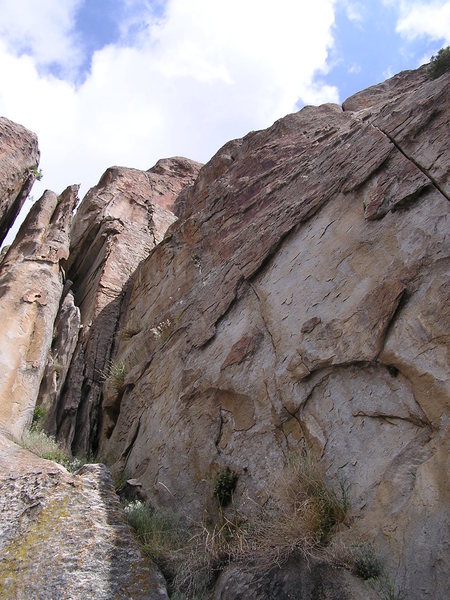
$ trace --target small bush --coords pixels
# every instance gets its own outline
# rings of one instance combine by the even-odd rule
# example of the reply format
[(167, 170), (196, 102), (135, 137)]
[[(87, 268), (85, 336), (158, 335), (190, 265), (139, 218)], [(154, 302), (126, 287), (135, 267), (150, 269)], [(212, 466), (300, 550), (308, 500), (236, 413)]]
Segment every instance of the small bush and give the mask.
[(144, 553), (158, 564), (168, 579), (173, 579), (176, 573), (176, 562), (174, 556), (186, 542), (187, 536), (186, 529), (181, 526), (179, 518), (169, 511), (154, 510), (147, 504), (138, 500), (124, 504), (124, 514), (129, 524), (133, 527), (139, 540), (143, 546)]
[(238, 479), (238, 474), (230, 470), (228, 467), (219, 473), (215, 478), (213, 492), (221, 507), (225, 507), (229, 505), (232, 499)]
[(65, 466), (70, 462), (70, 460), (66, 453), (60, 448), (55, 439), (39, 429), (32, 429), (25, 433), (22, 439), (21, 445), (28, 450), (42, 458), (56, 462)]
[(45, 407), (41, 405), (36, 405), (34, 409), (33, 414), (31, 428), (34, 430), (40, 430), (42, 427), (42, 423), (47, 413), (47, 411)]
[(174, 323), (168, 318), (153, 326), (150, 330), (153, 336), (159, 339), (163, 346), (170, 336), (173, 330)]
[(369, 580), (379, 578), (382, 574), (383, 570), (381, 561), (376, 553), (372, 544), (367, 543), (353, 545), (351, 548), (351, 556), (353, 564), (353, 570), (357, 576), (365, 580)]
[(119, 361), (115, 362), (111, 362), (107, 371), (105, 380), (109, 383), (112, 389), (116, 394), (120, 394), (124, 390), (125, 386), (125, 379), (128, 372), (127, 366), (124, 361)]
[(20, 443), (24, 448), (44, 459), (53, 461), (63, 466), (69, 471), (73, 473), (81, 468), (85, 464), (92, 461), (88, 458), (73, 457), (68, 456), (60, 447), (54, 437), (48, 435), (42, 430), (38, 424), (33, 427), (29, 431), (25, 433)]
[(450, 45), (445, 48), (440, 49), (436, 56), (432, 56), (429, 67), (429, 75), (431, 79), (436, 79), (450, 70)]
[(35, 166), (30, 168), (29, 171), (32, 175), (33, 174), (36, 180), (39, 181), (42, 179), (43, 175), (42, 169), (38, 169), (37, 165)]

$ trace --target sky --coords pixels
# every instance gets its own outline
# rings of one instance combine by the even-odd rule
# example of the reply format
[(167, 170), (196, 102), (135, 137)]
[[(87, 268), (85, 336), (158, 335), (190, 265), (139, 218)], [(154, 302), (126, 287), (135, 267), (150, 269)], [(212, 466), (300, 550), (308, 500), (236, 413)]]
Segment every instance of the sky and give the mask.
[(406, 69), (415, 68), (427, 61), (442, 47), (450, 44), (450, 0), (65, 0), (0, 0), (0, 114), (38, 133), (43, 178), (33, 186), (32, 199), (37, 199), (46, 188), (59, 193), (70, 184), (81, 183), (80, 196), (97, 183), (106, 168), (113, 165), (149, 169), (160, 157), (183, 156), (205, 163), (225, 142), (271, 125), (275, 120), (308, 104), (343, 101), (350, 95)]

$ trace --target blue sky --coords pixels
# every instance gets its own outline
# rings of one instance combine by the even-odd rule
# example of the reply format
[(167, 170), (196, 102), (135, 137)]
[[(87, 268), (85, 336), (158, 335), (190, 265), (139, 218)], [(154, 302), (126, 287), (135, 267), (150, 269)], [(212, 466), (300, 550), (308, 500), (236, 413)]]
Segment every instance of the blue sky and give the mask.
[(450, 0), (270, 0), (13, 0), (0, 0), (0, 114), (27, 126), (39, 135), (43, 179), (32, 191), (36, 198), (47, 187), (59, 193), (67, 184), (82, 183), (82, 194), (98, 181), (104, 169), (114, 164), (147, 169), (163, 156), (183, 155), (205, 163), (227, 140), (244, 135), (249, 131), (269, 126), (275, 120), (310, 103), (337, 102), (404, 69), (416, 68), (450, 41)]

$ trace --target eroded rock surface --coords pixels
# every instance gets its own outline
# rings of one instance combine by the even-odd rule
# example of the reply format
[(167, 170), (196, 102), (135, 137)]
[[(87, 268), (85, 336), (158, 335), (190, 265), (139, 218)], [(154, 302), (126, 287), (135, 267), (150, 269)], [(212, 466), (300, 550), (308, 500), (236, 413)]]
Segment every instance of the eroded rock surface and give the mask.
[(144, 559), (129, 527), (124, 521), (119, 501), (114, 491), (111, 478), (104, 465), (86, 465), (76, 474), (72, 475), (59, 465), (38, 458), (0, 435), (0, 600), (26, 600), (30, 598), (38, 600), (85, 600), (92, 597), (98, 600), (163, 600), (168, 598), (164, 581), (158, 570)]
[(39, 162), (39, 153), (36, 135), (22, 126), (0, 116), (0, 244), (2, 243), (21, 208), (34, 182)]
[(77, 201), (78, 186), (69, 186), (59, 198), (52, 191), (46, 191), (40, 200), (35, 203), (19, 231), (15, 240), (7, 252), (0, 266), (0, 389), (0, 421), (18, 439), (30, 424), (49, 350), (52, 342), (53, 326), (58, 310), (63, 287), (63, 277), (60, 267), (60, 261), (69, 257), (69, 232), (74, 208)]
[[(160, 160), (150, 171), (113, 167), (105, 172), (98, 185), (89, 191), (77, 211), (71, 234), (71, 251), (67, 266), (68, 276), (73, 282), (72, 290), (81, 314), (81, 326), (76, 347), (62, 393), (59, 394), (56, 406), (52, 410), (56, 420), (50, 430), (57, 430), (59, 440), (71, 451), (85, 455), (96, 449), (101, 406), (102, 386), (111, 368), (110, 362), (113, 342), (119, 326), (119, 319), (125, 284), (139, 264), (162, 239), (168, 227), (177, 219), (166, 207), (171, 207), (177, 195), (196, 178), (200, 164), (182, 158)], [(125, 327), (121, 335), (132, 336), (133, 331)], [(61, 363), (67, 365), (66, 358)]]
[(319, 598), (323, 600), (376, 600), (380, 597), (365, 583), (345, 570), (333, 569), (330, 565), (292, 560), (281, 568), (274, 568), (271, 572), (257, 575), (250, 572), (244, 572), (238, 568), (232, 567), (226, 570), (220, 577), (215, 588), (214, 600), (315, 600)]
[[(243, 511), (251, 509), (248, 498), (260, 498), (269, 479), (280, 470), (289, 453), (308, 443), (317, 449), (331, 476), (339, 474), (349, 483), (355, 516), (350, 535), (365, 535), (381, 549), (386, 566), (410, 600), (444, 598), (446, 583), (448, 485), (446, 455), (449, 382), (447, 355), (449, 327), (448, 266), (449, 203), (447, 198), (449, 142), (443, 126), (449, 115), (449, 75), (429, 82), (420, 70), (382, 84), (382, 90), (340, 106), (308, 107), (279, 121), (270, 128), (225, 145), (202, 170), (195, 184), (179, 197), (181, 218), (136, 272), (123, 320), (134, 336), (119, 337), (116, 358), (127, 367), (121, 392), (106, 384), (103, 407), (110, 412), (100, 437), (100, 455), (115, 463), (115, 469), (141, 481), (153, 502), (178, 508), (199, 519), (211, 498), (214, 475), (227, 466), (240, 474), (235, 500)], [(382, 103), (372, 102), (384, 94)]]

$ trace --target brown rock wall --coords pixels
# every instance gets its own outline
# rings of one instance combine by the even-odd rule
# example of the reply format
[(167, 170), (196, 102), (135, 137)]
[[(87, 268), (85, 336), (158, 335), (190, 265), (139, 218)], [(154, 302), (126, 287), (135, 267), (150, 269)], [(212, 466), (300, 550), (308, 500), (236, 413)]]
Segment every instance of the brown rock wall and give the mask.
[[(349, 537), (367, 535), (380, 547), (391, 574), (398, 575), (398, 584), (411, 599), (435, 598), (444, 593), (446, 499), (443, 463), (449, 397), (447, 304), (449, 203), (443, 191), (448, 177), (448, 142), (441, 130), (447, 109), (448, 75), (429, 83), (419, 70), (383, 84), (382, 95), (392, 86), (388, 109), (368, 103), (343, 112), (338, 106), (308, 107), (275, 123), (273, 127), (227, 144), (202, 170), (195, 184), (179, 198), (183, 217), (139, 268), (133, 280), (124, 320), (136, 334), (120, 341), (116, 358), (127, 367), (121, 391), (105, 386), (104, 403), (113, 416), (100, 437), (100, 455), (115, 463), (115, 470), (139, 478), (153, 502), (174, 507), (199, 518), (212, 499), (212, 483), (217, 472), (227, 466), (240, 473), (235, 501), (247, 512), (290, 453), (308, 443), (318, 450), (330, 476), (341, 474), (349, 482), (355, 518)], [(425, 529), (429, 537), (425, 550), (417, 552), (416, 536), (423, 540)], [(429, 515), (419, 523), (418, 506)], [(406, 116), (400, 132), (397, 123), (400, 113)], [(427, 127), (420, 127), (422, 113)]]
[(0, 117), (0, 171), (1, 175), (0, 182), (0, 244), (2, 243), (20, 210), (34, 182), (39, 160), (39, 153), (36, 135), (23, 127), (3, 117)]
[(60, 268), (60, 260), (67, 259), (69, 252), (69, 231), (73, 212), (77, 199), (78, 186), (71, 186), (59, 197), (47, 190), (42, 197), (32, 208), (0, 266), (0, 346), (2, 350), (0, 357), (0, 421), (18, 438), (31, 423), (32, 415), (52, 340), (53, 324), (56, 317), (63, 288), (63, 278)]
[[(162, 239), (168, 227), (177, 219), (166, 207), (172, 205), (178, 193), (193, 182), (201, 165), (181, 158), (160, 160), (150, 171), (112, 167), (105, 172), (98, 185), (90, 190), (77, 211), (72, 230), (71, 252), (67, 264), (68, 277), (73, 281), (72, 291), (81, 315), (81, 327), (77, 344), (66, 380), (53, 411), (56, 417), (56, 427), (58, 438), (70, 451), (85, 455), (96, 449), (99, 425), (101, 416), (102, 386), (111, 368), (111, 354), (115, 337), (118, 332), (121, 305), (126, 283), (139, 264)], [(124, 324), (125, 336), (131, 331)]]

